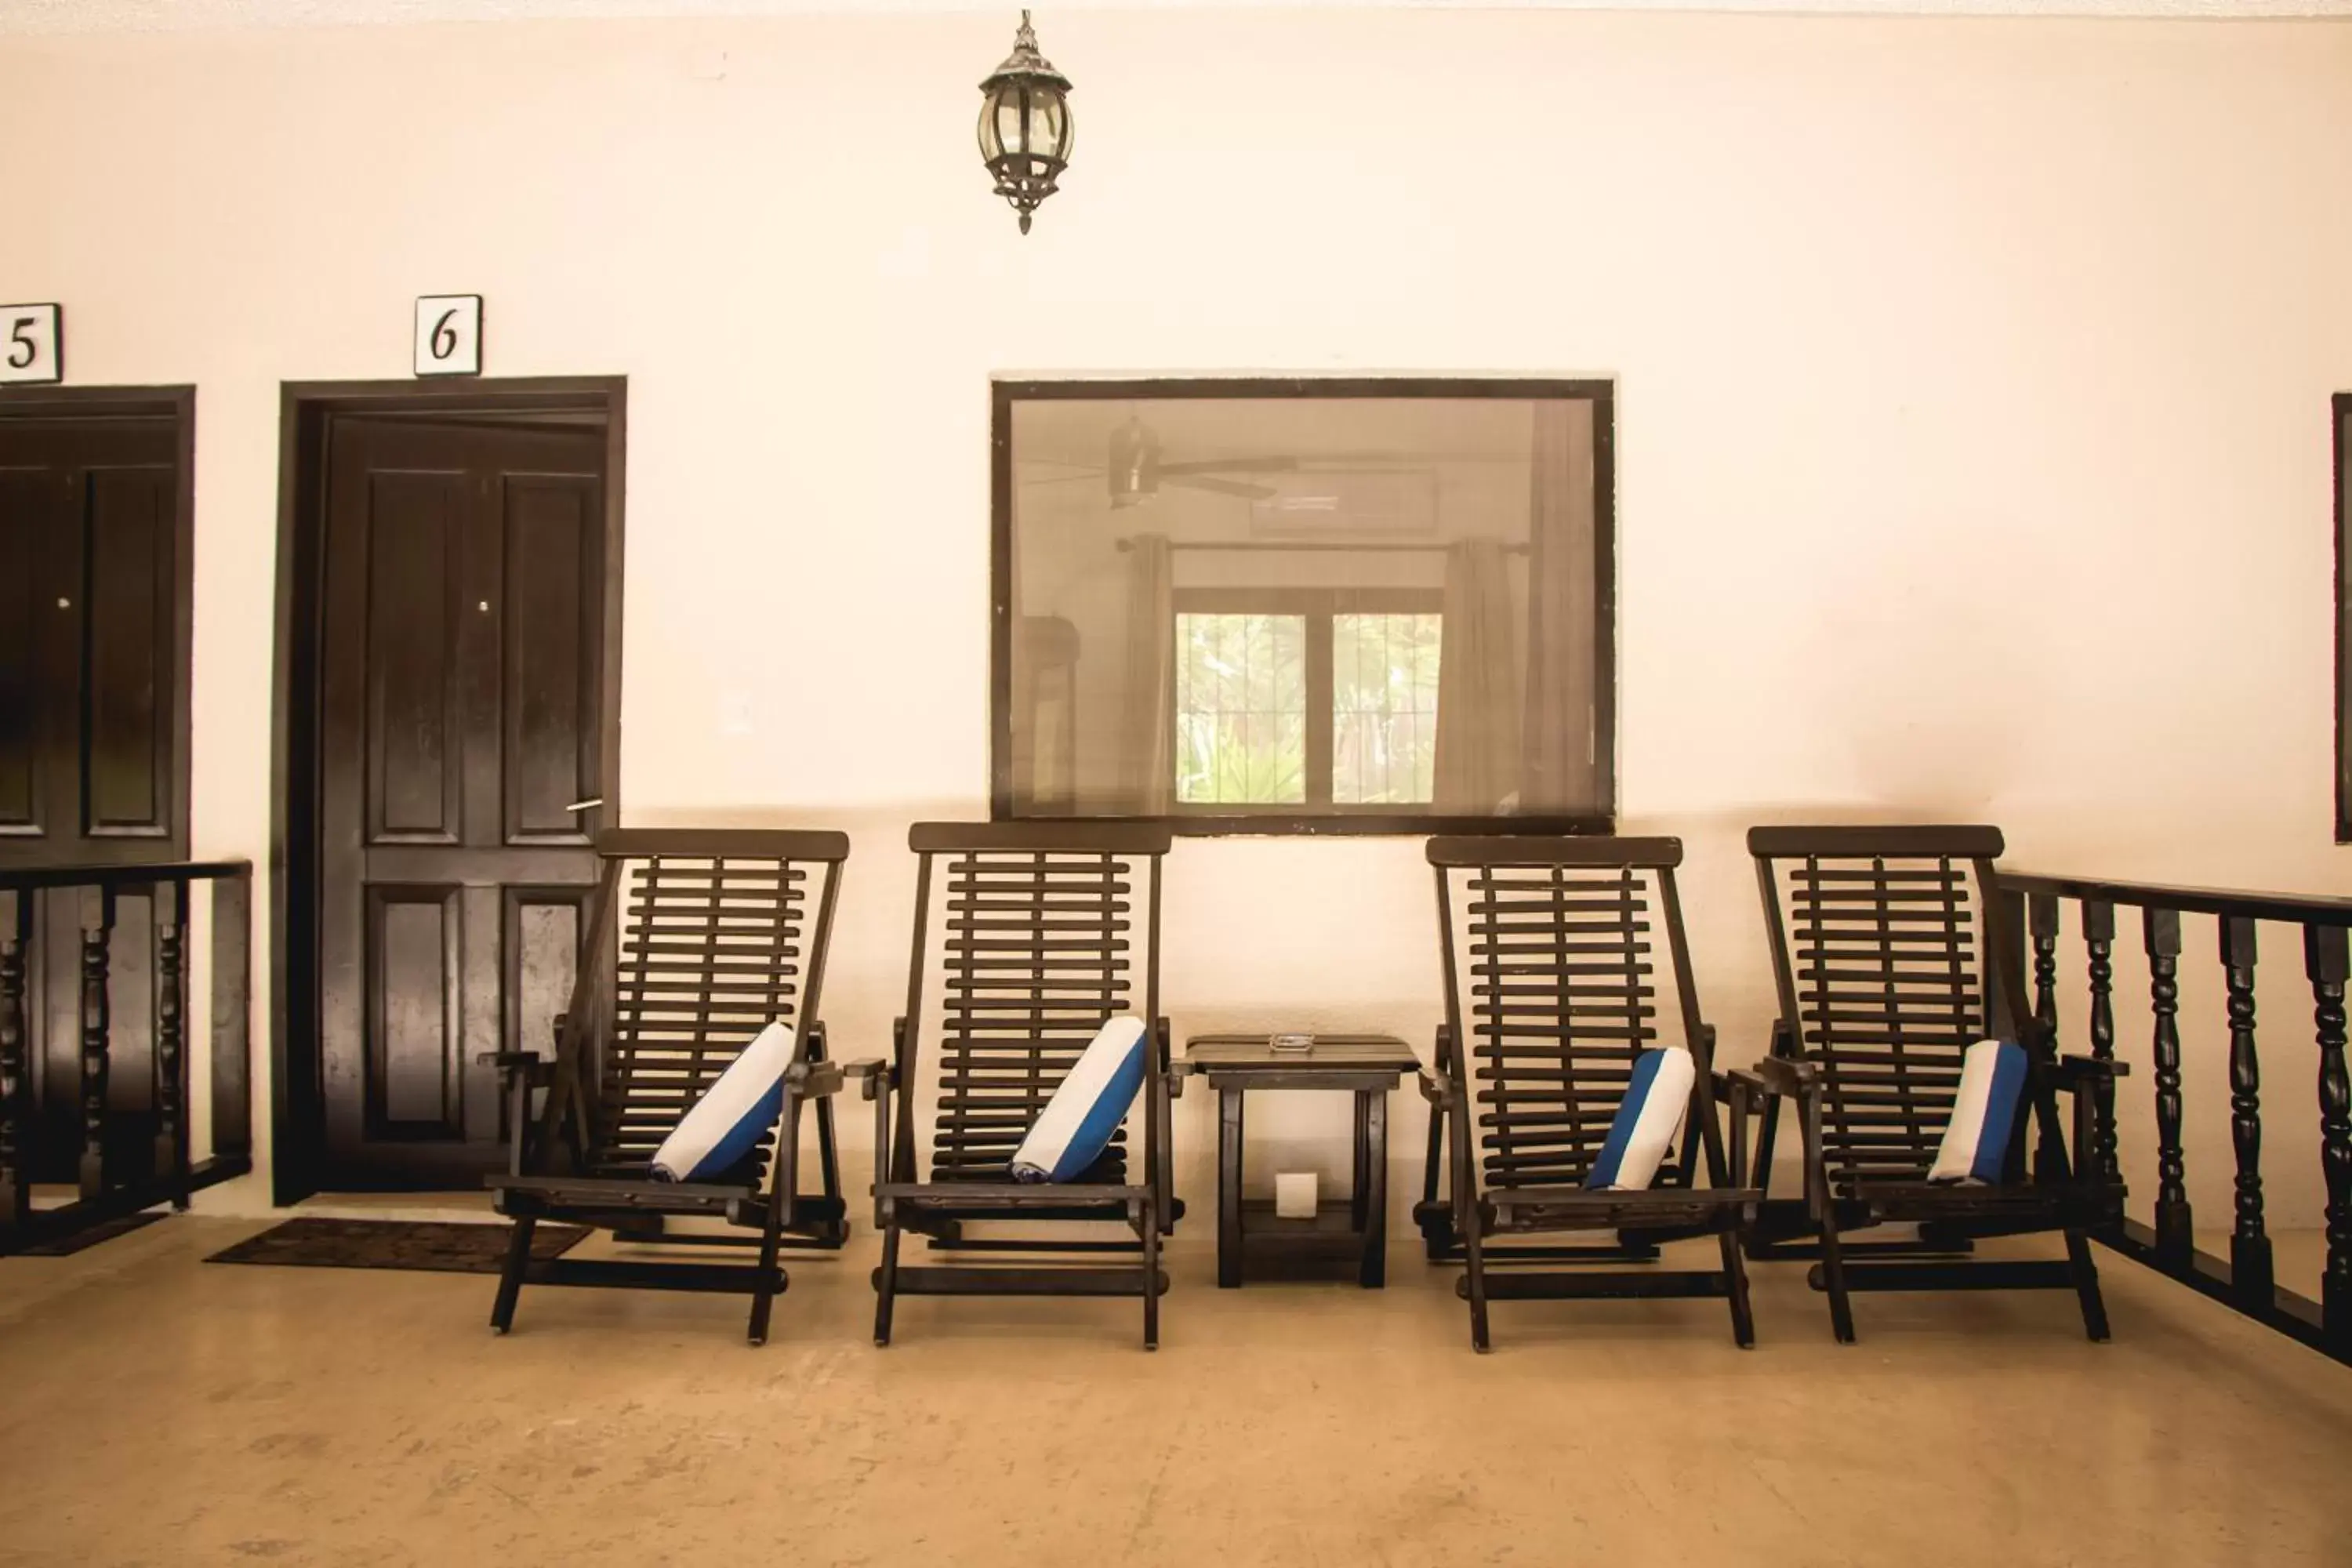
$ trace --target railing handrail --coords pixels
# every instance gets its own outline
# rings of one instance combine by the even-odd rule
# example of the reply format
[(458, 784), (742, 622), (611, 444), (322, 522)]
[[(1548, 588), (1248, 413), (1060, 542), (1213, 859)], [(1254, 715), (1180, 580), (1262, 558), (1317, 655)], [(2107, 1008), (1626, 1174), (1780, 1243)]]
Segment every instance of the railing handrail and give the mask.
[(2352, 928), (2352, 898), (2227, 889), (2046, 875), (1996, 867), (1996, 877), (2002, 889), (2021, 893), (2037, 893), (2128, 907), (2162, 909), (2185, 913)]
[(90, 863), (21, 868), (0, 868), (0, 891), (22, 891), (85, 887), (120, 887), (147, 885), (161, 881), (180, 882), (250, 876), (253, 863), (246, 859), (125, 863)]
[[(2032, 960), (2033, 1016), (2051, 1030), (2059, 1027), (2060, 941), (2067, 904), (2075, 906), (2089, 993), (2083, 1037), (2095, 1061), (2117, 1059), (2115, 966), (2119, 907), (2140, 910), (2138, 945), (2147, 953), (2148, 1035), (2156, 1145), (2153, 1226), (2121, 1213), (2095, 1235), (2109, 1247), (2335, 1358), (2352, 1365), (2352, 1064), (2347, 1064), (2347, 991), (2352, 981), (2352, 899), (2182, 887), (1996, 871), (1997, 892), (2021, 913)], [(2275, 1066), (2277, 1026), (2261, 1016), (2257, 930), (2265, 921), (2300, 927), (2301, 966), (2312, 995), (2308, 1040), (2315, 1048), (2326, 1248), (2317, 1300), (2278, 1284), (2265, 1216), (2263, 1047), (2257, 1032), (2268, 1024)], [(2227, 1258), (2200, 1249), (2188, 1185), (2187, 1092), (2180, 1017), (2184, 913), (2216, 919), (2227, 1024), (2232, 1225)], [(2094, 1091), (2087, 1160), (2112, 1178), (2118, 1170), (2111, 1079)], [(2074, 1139), (2081, 1158), (2084, 1129)]]

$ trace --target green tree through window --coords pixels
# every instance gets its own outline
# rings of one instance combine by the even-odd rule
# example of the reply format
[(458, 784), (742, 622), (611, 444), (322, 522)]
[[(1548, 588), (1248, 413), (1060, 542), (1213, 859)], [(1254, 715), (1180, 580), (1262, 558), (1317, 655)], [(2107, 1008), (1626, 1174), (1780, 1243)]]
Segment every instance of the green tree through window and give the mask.
[(1233, 595), (1224, 608), (1214, 593), (1189, 596), (1196, 605), (1176, 615), (1174, 796), (1180, 806), (1224, 806), (1426, 805), (1433, 799), (1442, 616), (1420, 603), (1435, 595), (1406, 595), (1402, 606), (1369, 611), (1339, 609), (1345, 596), (1326, 591)]

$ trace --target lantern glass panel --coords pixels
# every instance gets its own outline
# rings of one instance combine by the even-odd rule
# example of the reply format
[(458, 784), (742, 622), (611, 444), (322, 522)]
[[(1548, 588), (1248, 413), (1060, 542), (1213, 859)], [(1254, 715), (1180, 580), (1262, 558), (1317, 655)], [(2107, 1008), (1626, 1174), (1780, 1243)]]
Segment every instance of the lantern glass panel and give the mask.
[(1066, 163), (1071, 142), (1071, 126), (1066, 100), (1053, 89), (1042, 89), (1034, 93), (1031, 123), (1032, 151)]
[(1030, 152), (1026, 112), (1030, 93), (1026, 89), (1013, 88), (1004, 91), (998, 100), (995, 115), (996, 133), (1003, 151), (1008, 153), (1019, 154)]
[(1000, 93), (992, 90), (984, 100), (978, 123), (978, 139), (983, 162), (992, 162), (1003, 153), (1004, 149), (997, 132), (997, 106)]

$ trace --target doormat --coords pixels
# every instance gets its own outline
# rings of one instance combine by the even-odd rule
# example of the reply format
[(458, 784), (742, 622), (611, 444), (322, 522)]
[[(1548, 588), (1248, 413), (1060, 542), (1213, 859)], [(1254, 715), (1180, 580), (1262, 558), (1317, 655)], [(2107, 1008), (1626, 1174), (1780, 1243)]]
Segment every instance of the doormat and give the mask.
[[(436, 1271), (495, 1275), (502, 1272), (512, 1231), (506, 1224), (357, 1220), (307, 1216), (292, 1218), (207, 1258), (213, 1263)], [(535, 1230), (530, 1251), (536, 1262), (559, 1257), (590, 1234), (585, 1227), (541, 1224)]]
[(106, 1241), (169, 1217), (165, 1211), (138, 1212), (104, 1222), (65, 1237), (16, 1247), (10, 1252), (11, 1256), (53, 1258), (68, 1257)]

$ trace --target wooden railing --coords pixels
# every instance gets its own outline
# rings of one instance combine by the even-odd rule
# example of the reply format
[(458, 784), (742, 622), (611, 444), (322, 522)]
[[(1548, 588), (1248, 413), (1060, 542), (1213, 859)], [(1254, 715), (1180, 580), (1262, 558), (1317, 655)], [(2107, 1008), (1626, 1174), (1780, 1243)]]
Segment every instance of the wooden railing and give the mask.
[[(64, 1238), (95, 1225), (164, 1203), (185, 1208), (192, 1191), (250, 1170), (249, 981), (252, 874), (249, 861), (0, 870), (0, 1254)], [(150, 1016), (131, 1021), (147, 1043), (152, 1079), (151, 1105), (134, 1119), (117, 1108), (112, 1091), (118, 1020), (110, 990), (118, 905), (127, 898), (151, 900)], [(209, 885), (212, 920), (210, 976), (211, 1153), (202, 1162), (192, 1159), (187, 942), (192, 892), (198, 883)], [(66, 1084), (44, 1083), (48, 1108), (36, 1107), (36, 1062), (56, 1067), (58, 1054), (45, 1050), (40, 1022), (68, 1012), (61, 1005), (36, 1008), (27, 1002), (68, 972), (76, 982), (77, 999), (75, 1073)], [(55, 952), (41, 960), (41, 944), (78, 929), (79, 944), (69, 965)], [(62, 1205), (36, 1202), (36, 1187), (59, 1178), (76, 1194)], [(72, 1116), (62, 1119), (52, 1112), (69, 1098)], [(58, 1136), (61, 1121), (73, 1127), (70, 1142)]]
[[(2148, 1065), (2153, 1080), (2157, 1182), (2152, 1225), (2123, 1216), (2098, 1237), (2108, 1246), (2342, 1362), (2352, 1363), (2352, 1082), (2347, 1066), (2347, 928), (2352, 928), (2352, 900), (2247, 893), (2003, 872), (2000, 889), (2018, 905), (2009, 929), (2028, 933), (2036, 1016), (2054, 1028), (2059, 1021), (2059, 942), (2064, 906), (2072, 904), (2085, 954), (2086, 1042), (2091, 1056), (2115, 1060), (2118, 1039), (2114, 961), (2118, 909), (2135, 910), (2148, 971)], [(2309, 1034), (2290, 1058), (2316, 1079), (2316, 1123), (2283, 1114), (2287, 1098), (2273, 1086), (2271, 1131), (2293, 1125), (2319, 1142), (2326, 1250), (2317, 1300), (2278, 1285), (2265, 1215), (2263, 1082), (2256, 1031), (2257, 932), (2264, 923), (2295, 927), (2311, 1001)], [(2183, 914), (2211, 916), (2218, 925), (2234, 1165), (2231, 1236), (2226, 1259), (2198, 1248), (2187, 1184), (2179, 982)], [(2074, 1152), (2111, 1175), (2118, 1170), (2117, 1117), (2112, 1100), (2102, 1100), (2090, 1117), (2090, 1148)]]

